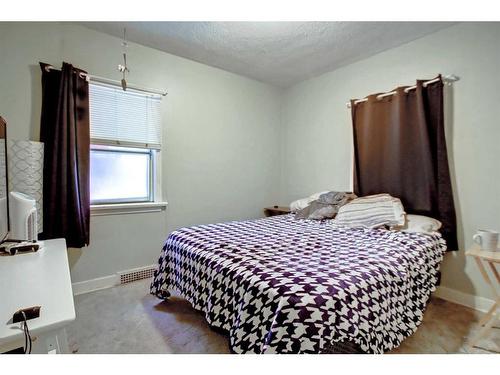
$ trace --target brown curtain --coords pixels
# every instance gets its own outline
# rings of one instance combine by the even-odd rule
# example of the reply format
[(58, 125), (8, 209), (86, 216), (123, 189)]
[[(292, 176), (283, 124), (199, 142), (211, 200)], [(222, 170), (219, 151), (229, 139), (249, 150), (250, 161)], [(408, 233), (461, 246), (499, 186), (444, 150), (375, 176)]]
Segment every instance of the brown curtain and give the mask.
[(417, 81), (417, 88), (404, 93), (405, 87), (400, 87), (395, 90), (397, 94), (377, 99), (377, 94), (369, 96), (368, 101), (355, 104), (351, 101), (354, 139), (354, 192), (359, 196), (381, 193), (388, 193), (401, 199), (407, 213), (419, 214), (436, 218), (444, 224), (441, 231), (450, 250), (458, 250), (455, 212), (447, 154), (444, 129), (443, 96), (443, 83), (439, 75), (439, 81), (423, 87), (424, 80)]
[(44, 144), (44, 157), (43, 212), (44, 230), (41, 237), (45, 239), (65, 237), (68, 247), (82, 247), (89, 244), (89, 218), (90, 214), (89, 181), (89, 164), (90, 148), (88, 82), (79, 75), (86, 72), (75, 68), (70, 64), (64, 62), (61, 70), (49, 69), (47, 64), (40, 63), (42, 74), (42, 105), (40, 139)]

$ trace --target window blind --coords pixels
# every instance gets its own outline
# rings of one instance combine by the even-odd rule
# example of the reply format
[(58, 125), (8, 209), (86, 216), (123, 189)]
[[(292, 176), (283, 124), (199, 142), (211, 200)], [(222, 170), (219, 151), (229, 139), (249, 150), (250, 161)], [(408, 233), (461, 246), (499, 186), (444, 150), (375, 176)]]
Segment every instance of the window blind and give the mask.
[(90, 83), (89, 88), (90, 123), (90, 135), (93, 143), (102, 144), (121, 145), (159, 149), (161, 145), (161, 119), (160, 112), (161, 96), (136, 92), (132, 90), (123, 91), (121, 87), (100, 84)]

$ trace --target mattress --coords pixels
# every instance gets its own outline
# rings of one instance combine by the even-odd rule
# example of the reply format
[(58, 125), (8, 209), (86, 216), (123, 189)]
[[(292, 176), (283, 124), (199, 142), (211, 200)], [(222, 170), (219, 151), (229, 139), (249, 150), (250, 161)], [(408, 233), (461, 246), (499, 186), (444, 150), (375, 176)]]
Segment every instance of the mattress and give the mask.
[(158, 297), (166, 300), (174, 289), (191, 303), (194, 308), (203, 312), (210, 325), (228, 332), (230, 349), (236, 353), (322, 353), (340, 343), (348, 343), (367, 353), (382, 353), (396, 347), (416, 330), (421, 321), (431, 293), (435, 290), (440, 265), (447, 247), (440, 234), (403, 233), (381, 229), (350, 228), (339, 226), (330, 221), (296, 220), (293, 215), (283, 215), (269, 218), (198, 226), (179, 229), (168, 235), (149, 291)]

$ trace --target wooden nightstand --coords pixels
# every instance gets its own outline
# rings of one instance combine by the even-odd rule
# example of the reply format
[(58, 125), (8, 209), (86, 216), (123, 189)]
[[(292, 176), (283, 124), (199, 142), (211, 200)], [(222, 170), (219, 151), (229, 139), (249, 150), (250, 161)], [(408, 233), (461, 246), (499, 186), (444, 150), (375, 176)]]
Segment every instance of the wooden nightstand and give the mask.
[(272, 207), (268, 207), (264, 208), (264, 213), (266, 217), (269, 217), (274, 216), (287, 214), (291, 212), (289, 207), (281, 206), (274, 206)]
[(486, 263), (489, 267), (496, 280), (496, 284), (500, 286), (500, 274), (496, 268), (496, 264), (500, 264), (500, 251), (493, 252), (481, 250), (479, 245), (476, 244), (466, 252), (466, 256), (472, 256), (475, 260), (484, 280), (490, 287), (495, 298), (495, 303), (487, 313), (480, 321), (479, 324), (481, 328), (475, 336), (469, 341), (468, 345), (471, 347), (475, 346), (478, 340), (489, 332), (498, 318), (498, 310), (500, 306), (500, 296), (497, 291), (494, 284), (485, 268)]

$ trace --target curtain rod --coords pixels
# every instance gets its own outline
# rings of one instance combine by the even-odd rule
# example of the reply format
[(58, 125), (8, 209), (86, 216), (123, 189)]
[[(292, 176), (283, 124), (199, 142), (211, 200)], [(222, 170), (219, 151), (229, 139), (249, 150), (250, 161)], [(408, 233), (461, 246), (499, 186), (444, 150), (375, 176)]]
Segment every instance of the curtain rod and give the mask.
[[(458, 81), (461, 78), (453, 74), (452, 74), (444, 77), (443, 76), (443, 81), (450, 83)], [(397, 93), (397, 91), (393, 91), (385, 93), (384, 93), (377, 96), (376, 98), (380, 100), (384, 97), (385, 97), (393, 95)], [(438, 82), (441, 78), (437, 78), (430, 80), (423, 83), (424, 88), (425, 87), (432, 83)], [(368, 101), (368, 97), (364, 97), (366, 98), (356, 100), (355, 99), (354, 104), (358, 104), (359, 103)], [(405, 88), (405, 93), (407, 93), (411, 90), (417, 89), (417, 85), (416, 85)], [(351, 108), (351, 103), (349, 102), (345, 104), (349, 108)]]
[[(91, 81), (117, 86), (121, 87), (121, 82), (119, 81), (106, 78), (97, 76), (91, 75), (87, 73), (79, 73), (80, 77), (85, 79), (90, 82)], [(164, 96), (168, 95), (168, 92), (157, 89), (142, 87), (132, 84), (127, 84), (127, 88), (137, 91)], [(45, 71), (58, 70), (50, 65), (45, 66)]]

